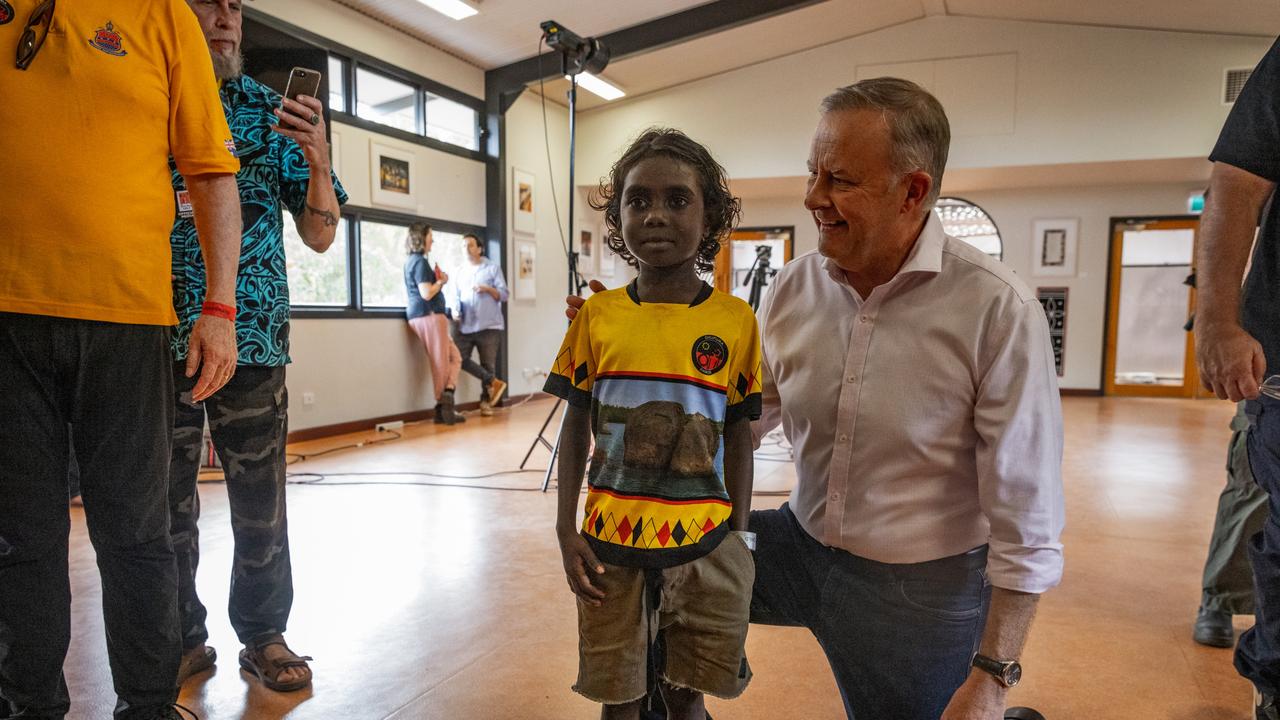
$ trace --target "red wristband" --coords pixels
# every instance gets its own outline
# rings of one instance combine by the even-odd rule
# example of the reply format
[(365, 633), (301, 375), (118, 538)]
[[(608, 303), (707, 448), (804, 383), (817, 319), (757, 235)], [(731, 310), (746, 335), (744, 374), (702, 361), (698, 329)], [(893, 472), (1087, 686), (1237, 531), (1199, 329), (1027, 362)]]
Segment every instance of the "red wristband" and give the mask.
[(231, 306), (210, 301), (205, 301), (202, 306), (202, 314), (229, 320), (234, 322), (235, 318), (235, 308)]

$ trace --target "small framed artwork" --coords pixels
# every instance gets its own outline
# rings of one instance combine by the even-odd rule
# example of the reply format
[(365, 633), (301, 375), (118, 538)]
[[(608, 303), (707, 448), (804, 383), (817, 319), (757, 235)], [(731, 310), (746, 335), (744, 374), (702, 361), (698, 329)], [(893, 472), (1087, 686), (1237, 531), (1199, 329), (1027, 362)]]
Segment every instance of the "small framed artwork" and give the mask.
[(1049, 328), (1051, 343), (1058, 377), (1062, 377), (1064, 373), (1065, 341), (1067, 322), (1067, 302), (1069, 289), (1064, 287), (1042, 287), (1037, 289), (1037, 297), (1044, 309)]
[(516, 268), (515, 277), (515, 299), (532, 300), (536, 299), (536, 244), (533, 240), (519, 239), (515, 243)]
[(517, 168), (513, 168), (512, 187), (512, 200), (513, 226), (515, 231), (531, 234), (536, 233), (536, 218), (535, 214), (536, 202), (534, 178), (532, 174)]
[(1076, 275), (1078, 240), (1078, 219), (1049, 219), (1033, 221), (1032, 276), (1072, 277)]
[(590, 274), (595, 272), (595, 257), (598, 253), (595, 247), (595, 242), (594, 233), (589, 230), (582, 230), (580, 234), (580, 247), (578, 269), (581, 274)]
[(412, 209), (416, 209), (414, 173), (414, 157), (412, 152), (386, 146), (371, 140), (370, 146), (371, 178), (371, 199), (373, 204)]

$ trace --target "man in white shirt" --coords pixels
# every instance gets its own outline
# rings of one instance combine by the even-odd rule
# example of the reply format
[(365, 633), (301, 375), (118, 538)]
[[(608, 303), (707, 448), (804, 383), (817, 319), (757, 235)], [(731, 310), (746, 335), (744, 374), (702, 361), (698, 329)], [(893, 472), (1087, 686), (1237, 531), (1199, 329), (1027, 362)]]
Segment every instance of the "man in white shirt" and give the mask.
[(753, 621), (807, 626), (828, 655), (850, 719), (991, 720), (1003, 719), (1007, 690), (1020, 676), (1019, 658), (1041, 593), (1059, 583), (1062, 570), (1061, 412), (1047, 323), (1035, 296), (1008, 268), (963, 242), (946, 236), (933, 212), (951, 136), (943, 108), (927, 91), (903, 79), (878, 78), (840, 89), (825, 99), (811, 151), (805, 203), (819, 228), (819, 252), (802, 256), (782, 270), (760, 312), (764, 342), (765, 406), (756, 437), (781, 423), (794, 447), (798, 482), (783, 508), (752, 513), (751, 529), (759, 534)]

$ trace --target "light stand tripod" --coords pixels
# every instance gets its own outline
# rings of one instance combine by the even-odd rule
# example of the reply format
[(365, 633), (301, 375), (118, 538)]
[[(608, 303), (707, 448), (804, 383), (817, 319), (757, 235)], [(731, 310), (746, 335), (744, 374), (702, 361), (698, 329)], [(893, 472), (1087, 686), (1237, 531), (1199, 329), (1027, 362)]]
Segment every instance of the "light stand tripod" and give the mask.
[(744, 286), (750, 284), (748, 303), (754, 311), (758, 311), (764, 291), (769, 279), (778, 273), (771, 266), (771, 245), (761, 245), (756, 247), (756, 259), (743, 284)]
[[(570, 295), (580, 294), (586, 284), (578, 271), (578, 254), (574, 248), (576, 123), (577, 74), (586, 71), (599, 74), (607, 64), (610, 54), (607, 48), (594, 38), (582, 39), (553, 21), (545, 21), (541, 26), (548, 46), (561, 51), (562, 73), (571, 80), (568, 94), (569, 112), (569, 174), (567, 259), (568, 265), (568, 290)], [(553, 444), (544, 433), (564, 401), (558, 397), (520, 465), (523, 470), (534, 450), (540, 445), (548, 449), (551, 454), (542, 485), (542, 492), (547, 491), (555, 465), (565, 414), (561, 413)]]

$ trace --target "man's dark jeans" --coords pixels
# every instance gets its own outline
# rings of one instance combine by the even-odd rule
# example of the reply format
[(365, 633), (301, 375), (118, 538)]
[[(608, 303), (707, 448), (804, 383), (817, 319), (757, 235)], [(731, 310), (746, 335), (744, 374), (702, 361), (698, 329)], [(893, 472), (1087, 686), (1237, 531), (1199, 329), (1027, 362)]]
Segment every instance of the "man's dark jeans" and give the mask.
[(750, 529), (757, 534), (756, 575), (751, 618), (752, 623), (803, 626), (813, 632), (827, 656), (850, 720), (936, 720), (967, 676), (984, 628), (991, 590), (985, 576), (986, 545), (968, 553), (917, 564), (886, 565), (823, 546), (803, 530), (787, 504), (777, 510), (751, 512)]
[(70, 588), (68, 574), (69, 512), (67, 506), (70, 427), (80, 470), (87, 524), (100, 572), (108, 653), (115, 689), (120, 701), (117, 712), (174, 701), (179, 655), (176, 566), (169, 538), (166, 487), (172, 413), (169, 328), (0, 313), (0, 706), (19, 717), (62, 718), (70, 704), (62, 669), (70, 638)]
[[(489, 387), (496, 375), (496, 364), (502, 336), (502, 330), (492, 329), (466, 334), (461, 333), (456, 322), (452, 329), (453, 340), (459, 351), (463, 360), (461, 368), (482, 382), (481, 399), (486, 401)], [(473, 348), (479, 351), (480, 362), (477, 363), (471, 359)]]
[(196, 575), (199, 559), (199, 498), (197, 487), (199, 460), (204, 449), (203, 430), (207, 413), (211, 435), (225, 473), (234, 543), (228, 618), (242, 643), (285, 632), (293, 601), (293, 589), (285, 496), (286, 475), (287, 397), (284, 367), (239, 366), (231, 380), (211, 397), (194, 406), (189, 400), (196, 379), (183, 376), (184, 362), (173, 365), (175, 422), (169, 488), (172, 540), (177, 559), (182, 641), (184, 649), (191, 649), (207, 641), (206, 610), (196, 592)]
[(1280, 695), (1280, 401), (1261, 395), (1258, 400), (1248, 401), (1246, 411), (1254, 420), (1247, 439), (1249, 465), (1256, 483), (1268, 494), (1269, 514), (1260, 531), (1249, 539), (1249, 553), (1253, 569), (1255, 601), (1255, 625), (1240, 637), (1235, 656), (1235, 664), (1238, 671), (1261, 691), (1272, 696)]

